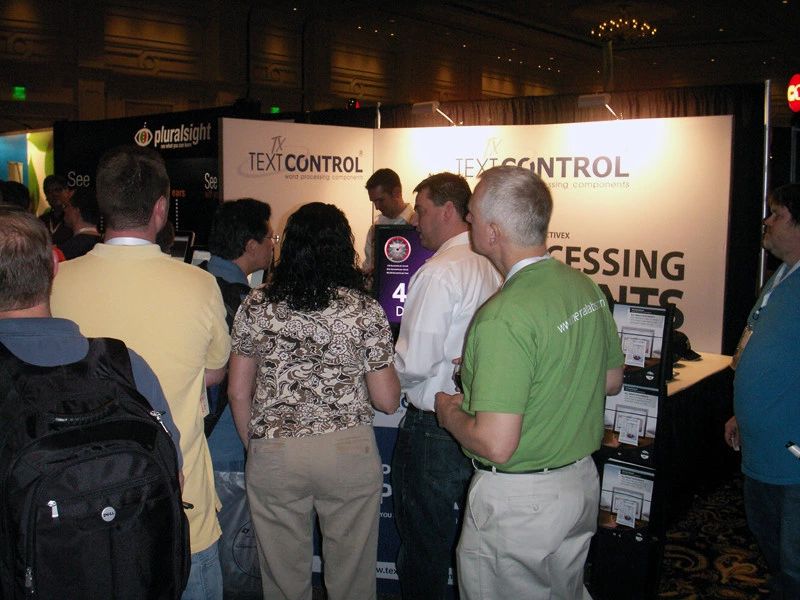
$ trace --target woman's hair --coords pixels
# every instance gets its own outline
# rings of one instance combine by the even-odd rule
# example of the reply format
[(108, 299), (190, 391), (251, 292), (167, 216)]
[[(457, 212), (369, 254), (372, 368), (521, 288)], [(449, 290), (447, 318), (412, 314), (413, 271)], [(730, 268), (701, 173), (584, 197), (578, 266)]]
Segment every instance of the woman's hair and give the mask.
[(285, 227), (281, 244), (280, 257), (266, 291), (267, 300), (273, 302), (285, 301), (291, 309), (305, 311), (319, 310), (327, 307), (337, 298), (339, 286), (364, 291), (363, 275), (358, 266), (358, 259), (350, 226), (343, 212), (334, 205), (314, 202), (302, 206), (290, 216)]

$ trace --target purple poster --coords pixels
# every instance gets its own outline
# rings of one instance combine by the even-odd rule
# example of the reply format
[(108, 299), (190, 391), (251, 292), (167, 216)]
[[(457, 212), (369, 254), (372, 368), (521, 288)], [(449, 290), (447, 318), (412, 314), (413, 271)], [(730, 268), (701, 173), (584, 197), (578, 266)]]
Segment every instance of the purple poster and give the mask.
[(389, 322), (396, 336), (402, 317), (410, 278), (434, 253), (422, 247), (417, 230), (412, 225), (376, 225), (374, 237), (375, 242), (374, 259), (374, 286), (375, 296), (385, 310)]

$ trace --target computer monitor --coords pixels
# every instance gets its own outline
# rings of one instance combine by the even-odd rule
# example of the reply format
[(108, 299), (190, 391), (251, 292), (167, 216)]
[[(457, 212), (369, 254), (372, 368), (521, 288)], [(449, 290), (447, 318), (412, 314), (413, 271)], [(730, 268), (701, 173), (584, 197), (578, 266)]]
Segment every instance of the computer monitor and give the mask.
[(672, 378), (672, 363), (671, 342), (674, 318), (675, 305), (653, 306), (618, 302), (613, 304), (612, 311), (625, 357), (625, 382), (636, 385), (642, 385), (659, 388)]
[(176, 230), (175, 232), (174, 241), (170, 251), (171, 257), (184, 262), (191, 262), (192, 258), (192, 254), (190, 251), (193, 245), (195, 236), (193, 231), (181, 230)]

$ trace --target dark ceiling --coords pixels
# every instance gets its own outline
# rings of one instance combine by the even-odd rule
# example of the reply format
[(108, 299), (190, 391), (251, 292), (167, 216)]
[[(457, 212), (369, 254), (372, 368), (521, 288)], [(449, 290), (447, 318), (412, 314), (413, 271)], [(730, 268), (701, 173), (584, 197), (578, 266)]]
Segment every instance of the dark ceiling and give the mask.
[[(470, 48), (472, 60), (478, 55), (487, 65), (494, 61), (513, 63), (521, 69), (546, 70), (548, 87), (562, 93), (577, 93), (760, 82), (772, 80), (772, 103), (778, 107), (791, 74), (800, 71), (797, 48), (800, 25), (800, 0), (709, 1), (613, 2), (598, 0), (448, 0), (437, 2), (408, 0), (404, 2), (382, 0), (354, 2), (329, 0), (292, 3), (311, 16), (323, 16), (335, 29), (352, 28), (377, 36), (413, 36), (416, 43)], [(614, 43), (611, 58), (603, 54), (603, 43), (590, 34), (601, 22), (625, 16), (646, 22), (658, 31), (648, 42), (634, 44)]]

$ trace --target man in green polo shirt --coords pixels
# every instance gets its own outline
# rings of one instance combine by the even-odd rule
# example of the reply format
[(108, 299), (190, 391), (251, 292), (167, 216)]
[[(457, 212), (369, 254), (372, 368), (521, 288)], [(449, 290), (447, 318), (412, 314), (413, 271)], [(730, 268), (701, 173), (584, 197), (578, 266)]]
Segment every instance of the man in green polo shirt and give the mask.
[(603, 431), (604, 397), (620, 391), (624, 358), (608, 302), (600, 290), (586, 275), (550, 257), (545, 244), (553, 204), (548, 187), (533, 171), (516, 167), (497, 167), (484, 171), (468, 205), (474, 251), (487, 257), (506, 279), (503, 288), (478, 311), (466, 339), (462, 369), (463, 394), (437, 393), (435, 409), (440, 424), (456, 438), (475, 466), (458, 551), (459, 584), (464, 600), (487, 598), (590, 598), (583, 585), (583, 566), (596, 525), (600, 490), (597, 471), (590, 455), (600, 447)]

